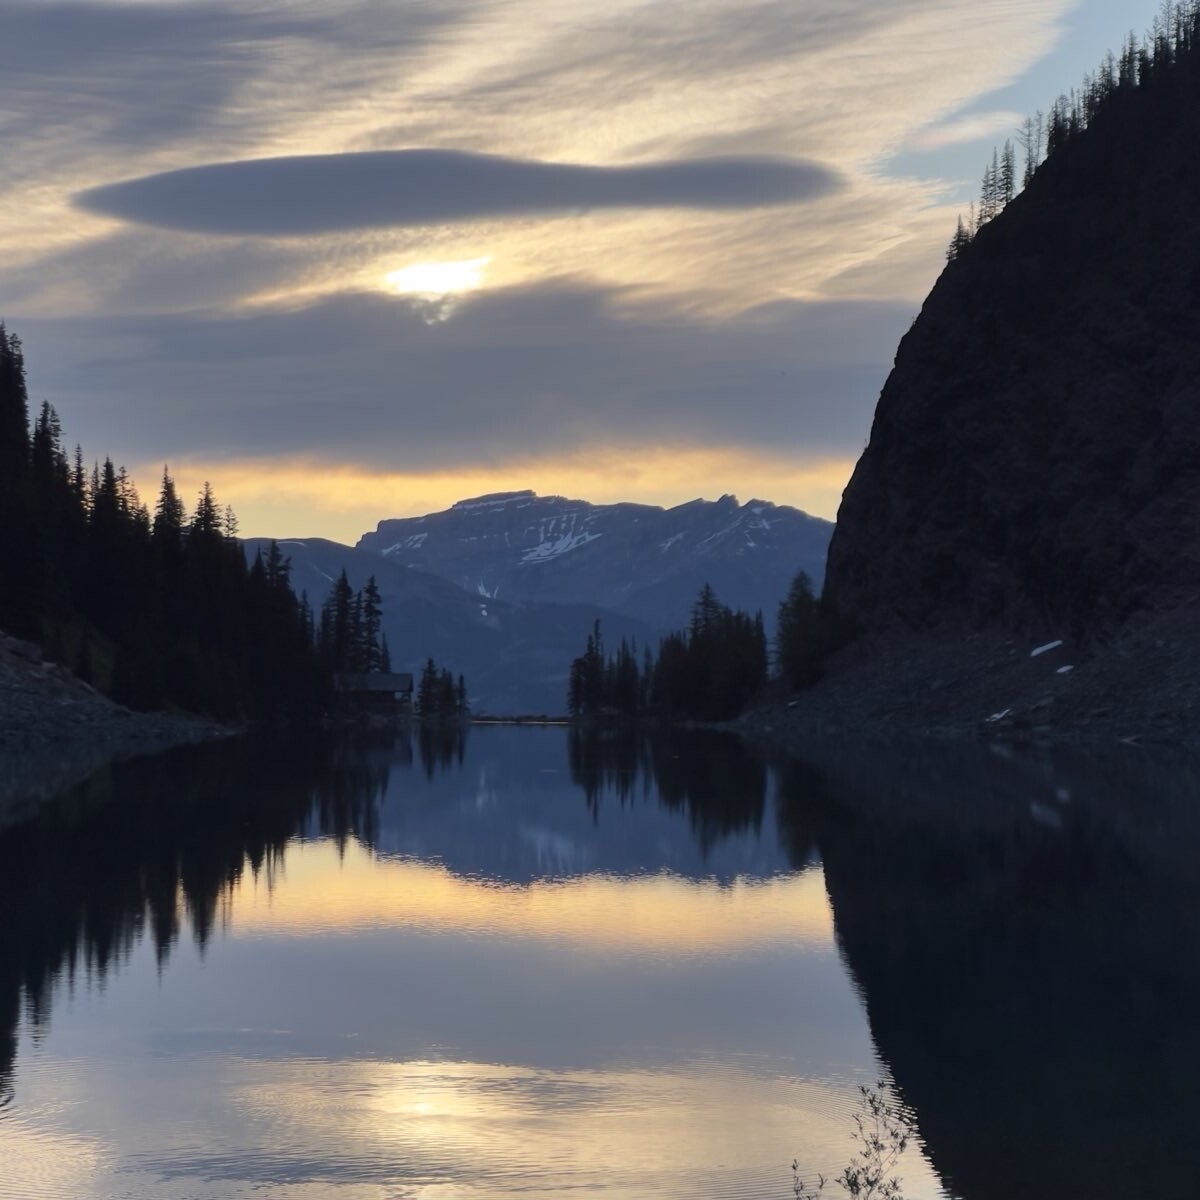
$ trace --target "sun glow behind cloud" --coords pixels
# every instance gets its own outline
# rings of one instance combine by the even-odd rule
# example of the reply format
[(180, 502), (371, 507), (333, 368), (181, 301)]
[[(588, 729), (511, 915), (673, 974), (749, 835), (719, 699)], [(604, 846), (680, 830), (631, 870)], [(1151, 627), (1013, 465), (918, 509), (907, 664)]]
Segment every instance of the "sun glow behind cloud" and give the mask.
[(427, 300), (435, 300), (476, 290), (482, 286), (486, 269), (492, 260), (490, 255), (467, 260), (447, 262), (419, 262), (388, 273), (385, 277), (385, 283), (389, 291), (395, 294)]
[[(385, 514), (433, 510), (472, 492), (527, 486), (588, 497), (668, 503), (721, 491), (760, 495), (833, 516), (898, 332), (868, 315), (825, 331), (794, 348), (766, 339), (719, 340), (774, 305), (917, 304), (941, 267), (943, 247), (991, 149), (990, 142), (1077, 77), (1074, 57), (1147, 22), (1157, 1), (1133, 0), (1119, 18), (1100, 0), (697, 0), (683, 22), (670, 6), (618, 0), (601, 11), (583, 0), (562, 0), (549, 20), (541, 0), (467, 0), (463, 3), (275, 0), (269, 5), (87, 2), (65, 31), (53, 7), (0, 0), (7, 43), (26, 69), (0, 83), (11, 185), (0, 199), (0, 309), (30, 347), (31, 387), (61, 410), (70, 440), (129, 464), (196, 457), (182, 469), (188, 488), (207, 476), (238, 510), (247, 533), (319, 532), (349, 540)], [(82, 214), (70, 201), (83, 190), (207, 164), (412, 148), (614, 169), (741, 154), (805, 158), (837, 173), (843, 190), (804, 205), (730, 211), (569, 206), (552, 217), (519, 213), (401, 228), (347, 229), (309, 237), (179, 235)], [(412, 403), (442, 410), (461, 446), (457, 471), (426, 427), (388, 421), (415, 358), (421, 371)], [(664, 449), (666, 397), (703, 395), (710, 379), (731, 399), (671, 414), (728, 455)], [(555, 448), (598, 438), (578, 417), (613, 406), (627, 444), (588, 461), (563, 461)], [(612, 339), (592, 308), (559, 304), (562, 280), (598, 296), (657, 351), (639, 355), (636, 336)], [(373, 328), (357, 318), (313, 336), (310, 312), (362, 294), (388, 311)], [(147, 414), (112, 346), (145, 340), (137, 371), (158, 406)], [(529, 453), (519, 462), (489, 416), (536, 409), (537, 421), (513, 422)], [(794, 384), (798, 421), (764, 452), (753, 432), (785, 424), (778, 394)], [(863, 372), (799, 381), (827, 346)], [(158, 417), (168, 406), (204, 412), (207, 441), (194, 422)], [(338, 430), (314, 416), (329, 395), (345, 419)], [(332, 205), (362, 198), (340, 177), (328, 189)], [(402, 334), (412, 314), (431, 327), (427, 345)], [(462, 337), (476, 306), (486, 315), (474, 341)], [(72, 339), (97, 351), (65, 367)], [(288, 331), (268, 345), (260, 333), (269, 318)], [(260, 478), (287, 494), (272, 496), (247, 475), (252, 456)], [(854, 409), (831, 438), (825, 414)], [(744, 418), (744, 437), (723, 418), (734, 407)], [(388, 447), (396, 447), (394, 474), (379, 474)], [(162, 465), (136, 472), (151, 490)], [(261, 436), (272, 420), (287, 437)], [(293, 349), (320, 344), (320, 358)]]

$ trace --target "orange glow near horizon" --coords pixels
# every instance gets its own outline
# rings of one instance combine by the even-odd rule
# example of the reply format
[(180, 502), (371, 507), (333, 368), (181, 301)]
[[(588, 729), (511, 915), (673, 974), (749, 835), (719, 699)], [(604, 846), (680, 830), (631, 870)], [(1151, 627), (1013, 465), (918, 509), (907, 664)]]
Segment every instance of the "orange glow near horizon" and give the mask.
[(448, 934), (513, 936), (555, 942), (572, 948), (681, 956), (724, 953), (770, 943), (832, 944), (833, 922), (822, 873), (814, 871), (757, 882), (739, 881), (727, 886), (660, 875), (629, 879), (600, 876), (540, 881), (522, 887), (457, 876), (444, 867), (411, 860), (378, 858), (355, 842), (341, 856), (330, 842), (290, 846), (285, 864), (270, 888), (265, 882), (235, 890), (228, 916), (233, 934), (301, 935), (375, 927), (401, 927)]
[[(714, 499), (724, 493), (794, 506), (812, 515), (832, 520), (855, 462), (851, 459), (828, 458), (804, 462), (735, 450), (705, 449), (647, 450), (632, 458), (620, 449), (597, 449), (574, 458), (538, 459), (486, 467), (426, 471), (379, 471), (349, 463), (330, 463), (312, 459), (242, 459), (207, 465), (186, 461), (169, 464), (180, 495), (187, 501), (209, 480), (219, 502), (235, 508), (243, 536), (320, 537), (351, 544), (385, 518), (417, 516), (446, 509), (459, 500), (488, 493), (530, 488), (542, 495), (562, 495), (595, 503), (634, 502), (671, 506), (699, 498)], [(143, 498), (152, 504), (162, 466), (145, 464), (133, 472), (143, 489)]]

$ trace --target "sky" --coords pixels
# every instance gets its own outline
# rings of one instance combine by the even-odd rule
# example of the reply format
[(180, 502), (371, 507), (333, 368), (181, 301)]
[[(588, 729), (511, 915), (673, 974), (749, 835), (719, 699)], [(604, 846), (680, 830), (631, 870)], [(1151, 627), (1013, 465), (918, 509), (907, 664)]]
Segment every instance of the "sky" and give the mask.
[(671, 504), (734, 492), (834, 517), (898, 343), (943, 265), (945, 247), (995, 145), (1155, 15), (1152, 0), (497, 0), (0, 0), (0, 317), (25, 343), (31, 400), (58, 408), (69, 444), (126, 465), (151, 504), (165, 463), (187, 496), (208, 479), (248, 536), (324, 536), (351, 543), (383, 518), (432, 512), (473, 494), (527, 488), (591, 500)]

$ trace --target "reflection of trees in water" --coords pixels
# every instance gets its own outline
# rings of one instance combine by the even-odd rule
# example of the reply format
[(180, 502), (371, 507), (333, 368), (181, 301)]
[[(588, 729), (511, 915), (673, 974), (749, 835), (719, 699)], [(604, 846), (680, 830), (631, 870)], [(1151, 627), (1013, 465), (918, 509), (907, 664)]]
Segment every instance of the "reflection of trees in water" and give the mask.
[(334, 841), (342, 852), (352, 836), (370, 847), (378, 842), (379, 807), (386, 793), (391, 768), (396, 765), (412, 765), (412, 748), (407, 736), (389, 731), (350, 734), (328, 744), (315, 770), (311, 819), (318, 834)]
[(1164, 870), (1164, 860), (1131, 853), (1129, 842), (1076, 806), (1058, 829), (1032, 820), (1027, 790), (1005, 815), (1002, 802), (1014, 799), (1017, 774), (998, 783), (996, 760), (975, 763), (976, 784), (948, 750), (922, 770), (910, 762), (880, 763), (875, 785), (863, 769), (805, 769), (784, 776), (780, 818), (799, 828), (810, 821), (818, 836), (840, 949), (864, 997), (873, 1037), (904, 1098), (916, 1111), (929, 1156), (949, 1189), (969, 1200), (1154, 1197), (1159, 1200), (1194, 1196), (1200, 1168), (1200, 1021), (1200, 970), (1194, 952), (1200, 941), (1200, 883), (1194, 869)]
[(588, 805), (597, 820), (604, 796), (614, 796), (622, 806), (657, 793), (658, 803), (671, 810), (686, 812), (698, 841), (705, 853), (722, 838), (749, 829), (760, 830), (765, 807), (767, 780), (767, 765), (736, 736), (705, 730), (650, 731), (618, 725), (610, 729), (570, 731), (569, 758), (573, 781), (582, 788)]
[(343, 841), (353, 834), (369, 844), (377, 827), (377, 810), (387, 779), (387, 758), (396, 748), (376, 748), (375, 758), (364, 746), (310, 744), (263, 745), (239, 740), (213, 747), (183, 749), (157, 758), (114, 765), (31, 822), (0, 837), (0, 1103), (12, 1095), (17, 1026), (22, 1010), (35, 1034), (47, 1025), (56, 987), (81, 975), (100, 984), (148, 936), (162, 965), (188, 923), (197, 946), (205, 947), (233, 890), (247, 871), (270, 882), (288, 841), (306, 830)]
[(583, 789), (587, 806), (597, 821), (604, 796), (613, 796), (622, 808), (633, 802), (639, 792), (644, 800), (648, 797), (652, 776), (649, 757), (649, 738), (645, 733), (631, 726), (621, 724), (606, 728), (588, 729), (571, 728), (567, 747), (572, 781)]
[(463, 763), (469, 726), (456, 722), (433, 722), (419, 724), (417, 737), (420, 760), (427, 778), (433, 779), (438, 770), (447, 771), (460, 769)]
[(830, 793), (824, 776), (820, 771), (794, 756), (784, 756), (775, 764), (779, 780), (778, 801), (776, 815), (778, 835), (793, 868), (799, 871), (812, 864), (818, 856), (818, 829), (830, 807)]

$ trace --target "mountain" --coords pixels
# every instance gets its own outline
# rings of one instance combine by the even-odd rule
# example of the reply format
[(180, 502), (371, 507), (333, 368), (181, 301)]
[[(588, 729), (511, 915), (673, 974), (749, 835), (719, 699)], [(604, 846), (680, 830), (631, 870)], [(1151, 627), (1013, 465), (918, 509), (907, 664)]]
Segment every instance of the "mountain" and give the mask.
[(729, 494), (713, 502), (698, 500), (669, 509), (630, 503), (604, 505), (517, 490), (463, 500), (444, 511), (420, 517), (383, 520), (356, 545), (390, 562), (443, 578), (478, 596), (521, 603), (594, 604), (665, 631), (685, 625), (695, 595), (708, 582), (722, 601), (735, 609), (762, 610), (770, 625), (794, 575), (803, 568), (820, 587), (831, 524), (792, 508), (754, 499), (743, 505)]
[[(582, 652), (594, 620), (600, 619), (605, 639), (614, 646), (622, 638), (635, 639), (639, 645), (658, 645), (654, 630), (644, 623), (593, 604), (542, 604), (500, 600), (467, 592), (458, 585), (375, 554), (324, 539), (282, 539), (278, 544), (291, 563), (291, 581), (296, 593), (305, 592), (317, 612), (342, 569), (356, 591), (375, 575), (383, 605), (383, 625), (395, 670), (417, 673), (428, 657), (466, 679), (474, 711), (499, 715), (564, 712), (570, 661)], [(249, 538), (243, 544), (248, 557), (266, 549), (270, 539)]]
[[(866, 631), (999, 628), (1068, 637), (1093, 646), (1163, 612), (1193, 607), (1200, 594), (1200, 229), (1195, 213), (1200, 180), (1200, 17), (1189, 17), (1190, 29), (1121, 62), (1122, 82), (1094, 80), (1083, 117), (1067, 119), (1057, 146), (1018, 196), (948, 264), (899, 349), (875, 416), (870, 441), (846, 490), (829, 552), (826, 597), (840, 612)], [(1193, 663), (1198, 630), (1187, 634)]]

